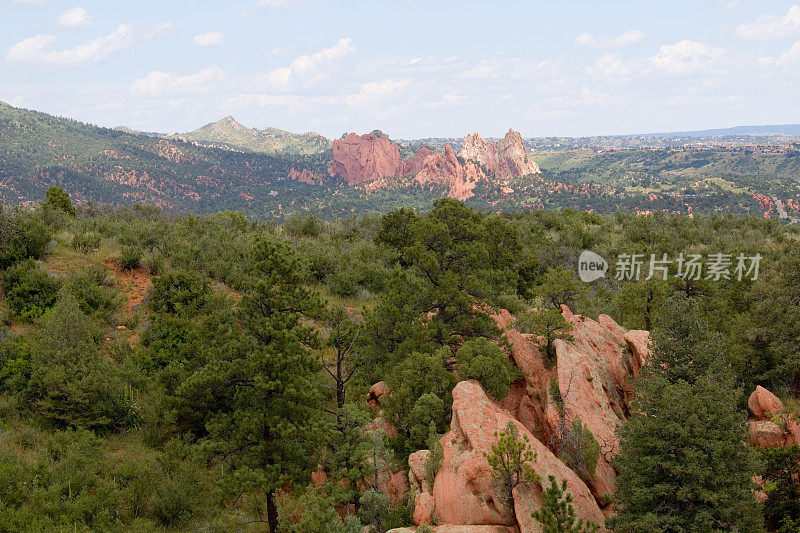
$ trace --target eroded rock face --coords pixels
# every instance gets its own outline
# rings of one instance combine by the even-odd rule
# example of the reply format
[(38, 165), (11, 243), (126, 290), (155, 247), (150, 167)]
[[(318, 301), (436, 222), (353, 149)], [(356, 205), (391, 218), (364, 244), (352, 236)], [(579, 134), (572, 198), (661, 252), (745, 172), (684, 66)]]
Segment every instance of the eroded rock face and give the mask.
[[(445, 458), (433, 484), (434, 524), (474, 526), (510, 526), (513, 522), (510, 512), (493, 482), (491, 470), (483, 455), (496, 440), (493, 432), (501, 431), (509, 420), (524, 429), (539, 457), (535, 469), (545, 480), (550, 473), (561, 479), (567, 479), (580, 516), (602, 524), (602, 515), (612, 511), (607, 496), (615, 491), (616, 472), (610, 463), (617, 448), (616, 430), (629, 416), (633, 377), (649, 355), (649, 331), (627, 332), (609, 316), (601, 315), (597, 321), (573, 314), (565, 305), (561, 314), (573, 327), (571, 340), (560, 340), (555, 342), (556, 360), (552, 368), (546, 365), (540, 347), (545, 340), (513, 330), (513, 317), (505, 311), (494, 316), (497, 325), (504, 330), (511, 349), (509, 355), (511, 363), (522, 371), (524, 376), (512, 384), (509, 395), (497, 403), (486, 396), (479, 384), (473, 381), (459, 383), (454, 391), (453, 415), (450, 432), (441, 439), (445, 452)], [(558, 457), (563, 454), (562, 439), (576, 417), (590, 430), (602, 448), (593, 475), (586, 475), (585, 482)], [(541, 504), (541, 487), (520, 488), (517, 513), (522, 531), (540, 531), (530, 519), (530, 512)], [(427, 493), (424, 465), (428, 450), (413, 455), (409, 460), (411, 485), (420, 493)], [(415, 516), (423, 524), (430, 514), (430, 500), (427, 496), (416, 501), (420, 507)]]
[(649, 353), (651, 340), (649, 331), (643, 330), (632, 330), (624, 333), (624, 338), (632, 354), (632, 368), (634, 376), (638, 377), (639, 371), (643, 365)]
[(430, 156), (435, 155), (435, 153), (426, 147), (422, 147), (415, 155), (412, 159), (404, 162), (402, 174), (407, 175), (416, 174), (422, 170), (425, 160)]
[(529, 174), (539, 174), (540, 170), (537, 164), (531, 159), (524, 146), (521, 135), (517, 132), (510, 129), (502, 140), (494, 141), (486, 141), (476, 132), (465, 137), (463, 141), (460, 156), (465, 159), (475, 161), (483, 165), (497, 177), (501, 179), (508, 179)]
[(594, 473), (589, 481), (590, 488), (599, 502), (605, 504), (608, 496), (616, 491), (616, 472), (610, 461), (618, 446), (616, 431), (618, 426), (629, 417), (629, 403), (633, 390), (631, 357), (628, 353), (622, 328), (608, 316), (601, 316), (598, 321), (576, 315), (564, 310), (565, 319), (573, 325), (573, 341), (555, 340), (559, 392), (562, 397), (565, 426), (577, 418), (590, 430), (600, 445), (601, 452)]
[[(491, 447), (496, 441), (495, 432), (501, 432), (510, 421), (519, 428), (521, 436), (526, 434), (537, 457), (535, 469), (544, 479), (553, 474), (558, 481), (565, 480), (573, 496), (576, 513), (579, 517), (603, 524), (604, 516), (585, 483), (506, 410), (489, 398), (477, 381), (462, 381), (453, 389), (453, 414), (450, 431), (441, 440), (444, 450), (444, 459), (434, 482), (433, 498), (435, 506), (435, 516), (439, 524), (458, 525), (485, 525), (510, 526), (514, 524), (514, 518), (501, 491), (493, 480), (492, 470), (483, 453), (491, 453)], [(532, 511), (540, 508), (543, 503), (541, 489), (537, 484), (531, 484), (515, 488), (516, 516), (522, 531), (540, 531), (540, 525), (531, 518)]]
[(345, 138), (335, 140), (332, 147), (333, 151), (332, 160), (329, 166), (329, 175), (334, 176), (339, 175), (350, 185), (365, 183), (381, 178), (399, 176), (402, 168), (402, 163), (397, 145), (385, 135), (375, 132), (359, 136), (354, 133), (348, 134)]
[(434, 184), (447, 186), (449, 197), (463, 201), (473, 196), (473, 190), (478, 181), (486, 178), (486, 176), (476, 163), (468, 161), (464, 165), (459, 161), (450, 145), (446, 145), (444, 154), (436, 154), (432, 153), (425, 158), (415, 178), (416, 182), (423, 186)]

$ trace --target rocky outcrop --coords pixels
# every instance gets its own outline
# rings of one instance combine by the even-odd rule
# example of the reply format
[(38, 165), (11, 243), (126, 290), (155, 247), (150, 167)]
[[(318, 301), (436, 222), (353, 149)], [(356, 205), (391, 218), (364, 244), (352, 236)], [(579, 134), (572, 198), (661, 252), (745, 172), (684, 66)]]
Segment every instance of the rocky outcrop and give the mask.
[[(433, 528), (434, 533), (519, 533), (519, 531), (516, 527), (496, 526), (437, 526)], [(407, 527), (402, 527), (395, 529), (391, 529), (385, 533), (415, 533), (416, 529), (412, 529)]]
[(469, 135), (463, 139), (460, 155), (463, 162), (459, 160), (451, 146), (447, 145), (443, 153), (435, 153), (423, 146), (411, 160), (401, 161), (398, 146), (385, 135), (377, 131), (363, 135), (351, 133), (333, 142), (332, 160), (328, 168), (329, 175), (342, 177), (350, 185), (374, 182), (378, 186), (385, 186), (383, 179), (404, 176), (415, 176), (415, 182), (421, 186), (438, 185), (446, 186), (450, 197), (462, 200), (472, 197), (476, 182), (488, 178), (486, 170), (502, 180), (540, 172), (538, 165), (530, 159), (519, 133), (510, 130), (503, 139), (496, 141), (486, 141), (477, 133)]
[(473, 190), (478, 181), (487, 177), (475, 162), (467, 162), (463, 164), (459, 161), (450, 145), (446, 145), (444, 154), (430, 154), (424, 160), (420, 169), (416, 175), (415, 181), (422, 186), (439, 185), (447, 188), (449, 197), (463, 201), (473, 196)]
[(650, 348), (650, 333), (645, 330), (632, 330), (624, 333), (624, 338), (631, 352), (632, 358), (632, 370), (635, 377), (638, 377), (638, 374), (645, 361)]
[(792, 444), (794, 440), (791, 434), (789, 434), (776, 423), (768, 420), (751, 420), (749, 423), (750, 445), (767, 448), (783, 446)]
[[(434, 533), (519, 533), (519, 530), (515, 527), (498, 526), (476, 525), (470, 525), (466, 526), (462, 525), (441, 525), (443, 526), (432, 527)], [(388, 531), (387, 533), (415, 533), (416, 529), (406, 528), (397, 528)]]
[(399, 152), (398, 146), (385, 135), (377, 131), (360, 136), (351, 132), (342, 139), (338, 139), (333, 142), (332, 160), (328, 169), (330, 176), (340, 176), (350, 185), (362, 184), (381, 178), (399, 176), (403, 167)]
[[(586, 484), (525, 427), (506, 410), (489, 398), (477, 381), (462, 381), (453, 389), (453, 411), (451, 429), (440, 441), (444, 450), (444, 458), (434, 481), (432, 493), (436, 523), (450, 525), (485, 525), (508, 526), (514, 525), (515, 519), (492, 475), (492, 470), (483, 453), (491, 453), (491, 447), (496, 441), (495, 433), (503, 430), (509, 422), (517, 426), (521, 435), (527, 436), (537, 457), (534, 468), (543, 479), (552, 474), (558, 481), (565, 480), (574, 498), (574, 507), (579, 517), (602, 524), (604, 516)], [(516, 518), (522, 531), (539, 532), (540, 525), (535, 523), (530, 514), (543, 505), (542, 491), (538, 484), (525, 484), (515, 488)], [(426, 487), (416, 487), (421, 492), (426, 492)]]
[(430, 156), (435, 156), (436, 154), (428, 148), (423, 147), (415, 154), (413, 158), (403, 163), (403, 168), (402, 175), (415, 175), (423, 169), (425, 160)]
[(483, 165), (498, 178), (506, 180), (512, 178), (532, 174), (540, 173), (539, 167), (529, 156), (519, 133), (510, 129), (506, 134), (504, 138), (497, 141), (486, 141), (477, 132), (464, 137), (460, 154), (463, 159), (475, 161)]
[(771, 392), (762, 386), (757, 386), (748, 399), (748, 406), (754, 417), (749, 422), (749, 431), (750, 437), (749, 441), (751, 445), (766, 448), (790, 445), (794, 443), (800, 444), (800, 423), (787, 411), (783, 402)]
[[(612, 511), (607, 496), (615, 491), (616, 472), (611, 462), (617, 449), (616, 428), (629, 417), (633, 375), (649, 356), (649, 331), (627, 332), (610, 317), (602, 314), (597, 321), (574, 314), (566, 307), (562, 307), (562, 315), (572, 325), (571, 340), (556, 340), (556, 365), (548, 367), (539, 348), (543, 340), (514, 330), (512, 317), (504, 311), (494, 317), (509, 341), (511, 362), (522, 371), (523, 377), (512, 384), (510, 394), (498, 403), (488, 398), (479, 384), (473, 381), (459, 383), (453, 392), (454, 401), (451, 429), (440, 441), (446, 453), (441, 467), (433, 480), (427, 480), (424, 465), (429, 452), (423, 449), (409, 458), (409, 480), (416, 493), (415, 520), (417, 524), (436, 523), (451, 526), (511, 526), (512, 519), (492, 480), (492, 473), (483, 455), (497, 438), (493, 435), (511, 421), (530, 439), (538, 458), (534, 468), (544, 480), (551, 474), (566, 480), (575, 498), (578, 515), (602, 524), (604, 514)], [(577, 467), (566, 458), (564, 443), (575, 419), (579, 419), (599, 443), (601, 452), (592, 474)], [(530, 519), (530, 513), (541, 504), (541, 489), (538, 485), (519, 490), (517, 513), (522, 531), (540, 531)]]

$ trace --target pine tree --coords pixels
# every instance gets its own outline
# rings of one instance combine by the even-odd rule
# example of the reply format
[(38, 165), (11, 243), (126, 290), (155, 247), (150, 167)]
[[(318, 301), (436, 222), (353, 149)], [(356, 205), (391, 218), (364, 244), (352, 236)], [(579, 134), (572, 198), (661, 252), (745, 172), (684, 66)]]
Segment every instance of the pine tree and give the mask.
[(510, 420), (505, 429), (499, 433), (495, 432), (497, 443), (492, 446), (492, 454), (483, 453), (493, 470), (495, 479), (505, 498), (512, 517), (516, 524), (516, 507), (513, 492), (517, 486), (540, 481), (531, 464), (536, 461), (536, 454), (531, 448), (529, 439), (526, 434), (519, 438), (519, 428)]
[(576, 517), (573, 505), (573, 495), (568, 491), (566, 480), (562, 480), (561, 487), (557, 482), (555, 476), (548, 476), (549, 485), (543, 492), (544, 504), (540, 509), (532, 513), (533, 518), (542, 524), (543, 533), (590, 533), (598, 530), (598, 525), (591, 522), (586, 523)]
[(283, 484), (306, 481), (315, 465), (314, 456), (318, 442), (324, 435), (320, 406), (323, 402), (318, 378), (322, 362), (309, 350), (315, 339), (311, 329), (302, 318), (319, 312), (319, 300), (303, 286), (299, 264), (291, 249), (285, 244), (263, 239), (255, 246), (252, 271), (238, 317), (242, 332), (235, 322), (230, 325), (227, 336), (215, 338), (208, 362), (187, 380), (180, 392), (186, 402), (204, 413), (207, 435), (201, 443), (210, 456), (225, 461), (231, 479), (245, 488), (262, 490), (266, 494), (267, 522), (272, 533), (278, 530), (277, 491)]
[(724, 346), (706, 328), (693, 301), (679, 294), (667, 301), (665, 313), (653, 336), (653, 354), (640, 374), (634, 416), (620, 430), (620, 452), (616, 458), (618, 513), (608, 524), (619, 532), (670, 531), (758, 531), (761, 527), (761, 512), (752, 492), (752, 476), (756, 471), (752, 449), (748, 445), (744, 418), (732, 400), (737, 394), (730, 371), (723, 363)]

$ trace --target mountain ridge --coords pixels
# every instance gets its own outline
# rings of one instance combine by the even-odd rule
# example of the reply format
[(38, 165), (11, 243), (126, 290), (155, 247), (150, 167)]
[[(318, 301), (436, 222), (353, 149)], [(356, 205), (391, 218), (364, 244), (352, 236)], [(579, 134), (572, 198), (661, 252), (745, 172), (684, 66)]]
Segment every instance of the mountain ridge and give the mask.
[(260, 153), (275, 154), (313, 155), (325, 152), (330, 148), (331, 141), (317, 132), (295, 133), (270, 127), (264, 129), (250, 128), (240, 123), (230, 114), (221, 119), (203, 126), (193, 131), (169, 136), (193, 142), (214, 146), (220, 146)]

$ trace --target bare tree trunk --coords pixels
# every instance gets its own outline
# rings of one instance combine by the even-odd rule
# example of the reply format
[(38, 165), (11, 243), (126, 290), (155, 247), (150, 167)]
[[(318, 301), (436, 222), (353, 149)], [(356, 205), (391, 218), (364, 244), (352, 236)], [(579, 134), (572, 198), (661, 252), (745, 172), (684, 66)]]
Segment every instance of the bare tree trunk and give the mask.
[(271, 490), (267, 492), (267, 514), (269, 529), (270, 533), (277, 533), (278, 529), (278, 514), (277, 507), (275, 499), (275, 490)]

